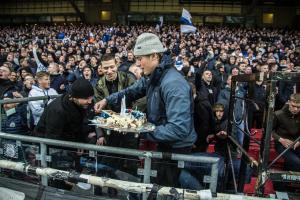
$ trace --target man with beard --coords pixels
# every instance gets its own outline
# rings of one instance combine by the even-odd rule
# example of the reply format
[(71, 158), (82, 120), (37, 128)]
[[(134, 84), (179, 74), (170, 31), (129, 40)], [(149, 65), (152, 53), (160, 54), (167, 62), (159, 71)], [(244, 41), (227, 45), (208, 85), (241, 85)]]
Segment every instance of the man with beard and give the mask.
[[(35, 129), (35, 135), (52, 139), (76, 142), (84, 142), (87, 138), (89, 133), (86, 128), (86, 123), (89, 112), (89, 107), (92, 103), (94, 92), (92, 85), (86, 79), (78, 79), (73, 84), (71, 88), (71, 92), (63, 95), (57, 98), (46, 107)], [(62, 150), (55, 150), (55, 152), (50, 152), (52, 159), (52, 167), (63, 170), (68, 170), (71, 168), (76, 169), (76, 171), (80, 171), (80, 155), (82, 154), (82, 150), (78, 150), (77, 154), (69, 151), (65, 148)], [(70, 184), (59, 180), (50, 181), (50, 185), (61, 189), (70, 190), (71, 188)]]
[(82, 142), (85, 137), (85, 133), (83, 133), (83, 121), (87, 114), (87, 109), (92, 102), (94, 91), (92, 85), (87, 80), (83, 79), (78, 79), (72, 84), (71, 92), (63, 95), (59, 97), (49, 104), (45, 109), (37, 125), (35, 130), (38, 135), (44, 136), (47, 138), (63, 140), (77, 142)]

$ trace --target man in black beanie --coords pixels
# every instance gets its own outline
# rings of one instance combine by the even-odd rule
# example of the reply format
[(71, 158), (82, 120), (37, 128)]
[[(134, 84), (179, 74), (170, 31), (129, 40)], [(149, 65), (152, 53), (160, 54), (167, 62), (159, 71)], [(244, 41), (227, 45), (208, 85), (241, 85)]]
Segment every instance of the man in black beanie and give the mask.
[[(78, 142), (84, 142), (86, 139), (89, 133), (86, 128), (86, 121), (90, 106), (92, 102), (94, 91), (92, 85), (86, 79), (78, 79), (72, 85), (70, 93), (65, 94), (57, 98), (46, 107), (35, 129), (36, 136), (67, 141)], [(79, 150), (75, 153), (64, 148), (65, 149), (57, 151), (54, 153), (49, 152), (52, 157), (52, 167), (57, 169), (66, 170), (74, 169), (73, 167), (75, 162), (75, 171), (81, 171), (80, 164), (80, 159), (79, 155), (83, 152)], [(53, 187), (69, 190), (73, 187), (64, 181), (54, 180), (49, 183)]]
[(87, 114), (87, 108), (91, 105), (94, 93), (93, 87), (87, 80), (83, 79), (77, 79), (73, 84), (71, 88), (71, 92), (63, 95), (59, 97), (49, 104), (45, 109), (35, 129), (36, 134), (47, 138), (63, 140), (76, 142), (80, 142), (84, 141), (86, 134), (83, 130), (83, 121)]

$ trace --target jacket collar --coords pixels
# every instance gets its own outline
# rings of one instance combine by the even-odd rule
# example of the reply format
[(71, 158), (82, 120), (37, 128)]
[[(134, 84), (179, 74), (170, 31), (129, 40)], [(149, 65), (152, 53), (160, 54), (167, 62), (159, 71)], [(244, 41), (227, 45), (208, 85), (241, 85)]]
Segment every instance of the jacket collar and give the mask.
[[(71, 94), (67, 93), (65, 94), (61, 97), (62, 99), (62, 105), (65, 110), (73, 111), (72, 113), (72, 117), (76, 118), (81, 116), (81, 113), (84, 113), (84, 109), (77, 105), (72, 101), (70, 99), (70, 95)], [(78, 112), (73, 112), (76, 111)]]
[[(102, 76), (99, 80), (98, 82), (100, 89), (101, 87), (104, 93), (105, 97), (109, 96), (109, 92), (107, 87), (106, 82), (105, 76)], [(123, 87), (121, 83), (123, 83), (125, 80), (125, 76), (122, 76), (121, 72), (117, 72), (118, 76), (117, 74), (118, 84), (118, 91), (120, 91), (124, 88)]]
[(171, 57), (165, 54), (164, 54), (162, 58), (160, 63), (151, 74), (149, 77), (150, 81), (150, 83), (154, 85), (158, 85), (160, 82), (161, 77), (164, 71), (168, 70), (170, 68), (174, 65), (174, 63), (171, 58)]

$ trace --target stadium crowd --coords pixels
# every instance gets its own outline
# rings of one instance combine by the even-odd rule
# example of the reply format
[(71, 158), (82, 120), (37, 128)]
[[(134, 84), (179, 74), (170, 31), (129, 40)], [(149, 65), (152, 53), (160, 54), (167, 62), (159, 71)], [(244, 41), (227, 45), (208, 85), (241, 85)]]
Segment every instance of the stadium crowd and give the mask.
[[(56, 126), (51, 128), (52, 134), (46, 134), (46, 137), (65, 140), (128, 148), (138, 148), (140, 141), (129, 134), (121, 136), (114, 134), (108, 136), (101, 130), (88, 126), (88, 120), (95, 116), (93, 104), (136, 83), (144, 76), (149, 75), (140, 67), (142, 59), (134, 54), (134, 49), (137, 37), (142, 33), (149, 32), (156, 34), (165, 48), (162, 59), (168, 58), (168, 62), (180, 73), (192, 89), (193, 119), (197, 137), (193, 144), (191, 152), (196, 155), (204, 153), (211, 142), (215, 142), (215, 155), (226, 158), (227, 144), (227, 117), (229, 105), (231, 82), (233, 76), (261, 72), (274, 72), (279, 71), (300, 72), (300, 32), (294, 30), (217, 27), (198, 27), (197, 33), (181, 34), (178, 27), (165, 25), (159, 29), (151, 26), (115, 26), (111, 27), (99, 25), (98, 26), (82, 25), (62, 25), (52, 26), (34, 25), (1, 27), (0, 36), (0, 99), (72, 94), (75, 99), (93, 97), (83, 102), (76, 102), (84, 107), (84, 115), (72, 107), (67, 111), (74, 116), (66, 115), (70, 126), (59, 127), (60, 123), (55, 118), (55, 114), (45, 110), (51, 106), (52, 99), (33, 101), (17, 104), (5, 104), (2, 120), (2, 132), (42, 135), (45, 130), (45, 122), (49, 117)], [(243, 98), (247, 96), (248, 85), (244, 83), (238, 83), (235, 96), (241, 97), (235, 100), (234, 118), (239, 127), (233, 129), (233, 134), (239, 143), (243, 143), (245, 126), (258, 128), (262, 127), (266, 93), (266, 83), (256, 81), (254, 88), (254, 95), (256, 103), (250, 105), (254, 117), (253, 123), (248, 126), (245, 122), (245, 102)], [(276, 103), (275, 110), (281, 110), (290, 99), (296, 111), (292, 113), (298, 117), (300, 97), (296, 94), (298, 90), (297, 83), (278, 81), (277, 86)], [(179, 178), (182, 186), (194, 189), (201, 188), (199, 181), (186, 181), (186, 177), (197, 174), (191, 165), (189, 169), (183, 170)], [(300, 122), (294, 124), (293, 135), (289, 141), (281, 141), (285, 134), (289, 135), (291, 131), (282, 131), (286, 127), (279, 127), (279, 133), (275, 136), (282, 151), (298, 133)], [(133, 174), (136, 166), (131, 166), (132, 162), (121, 161), (117, 162), (107, 159), (102, 161)], [(126, 106), (147, 112), (147, 98), (140, 98)], [(230, 144), (231, 153), (235, 160), (239, 160), (240, 152), (234, 145)], [(114, 104), (104, 107), (120, 113), (120, 105)], [(62, 106), (56, 102), (52, 107), (69, 106), (70, 102), (62, 99)], [(168, 144), (159, 150), (168, 150)], [(177, 153), (187, 153), (183, 150)], [(93, 89), (87, 85), (88, 81)], [(165, 114), (155, 113), (159, 116)]]

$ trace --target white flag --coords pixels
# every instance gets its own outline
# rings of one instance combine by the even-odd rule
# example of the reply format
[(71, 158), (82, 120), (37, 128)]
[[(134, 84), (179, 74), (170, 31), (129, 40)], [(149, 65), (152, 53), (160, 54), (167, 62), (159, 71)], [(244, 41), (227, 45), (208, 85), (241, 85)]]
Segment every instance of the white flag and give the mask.
[(196, 28), (196, 27), (189, 25), (181, 25), (180, 27), (181, 33), (195, 33), (197, 29)]
[(163, 23), (163, 16), (160, 16), (159, 18), (159, 22), (157, 23), (155, 28), (156, 32), (160, 32), (160, 28), (162, 27)]
[(159, 19), (159, 26), (162, 27), (163, 23), (163, 16), (160, 16)]
[(193, 26), (192, 22), (191, 18), (192, 19), (191, 15), (188, 10), (187, 10), (183, 8), (182, 13), (182, 15), (180, 19), (181, 24), (180, 28), (182, 33), (193, 33), (197, 31), (195, 30), (197, 30), (195, 26)]

